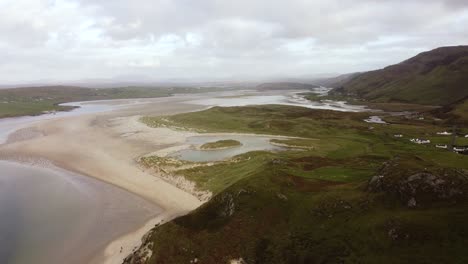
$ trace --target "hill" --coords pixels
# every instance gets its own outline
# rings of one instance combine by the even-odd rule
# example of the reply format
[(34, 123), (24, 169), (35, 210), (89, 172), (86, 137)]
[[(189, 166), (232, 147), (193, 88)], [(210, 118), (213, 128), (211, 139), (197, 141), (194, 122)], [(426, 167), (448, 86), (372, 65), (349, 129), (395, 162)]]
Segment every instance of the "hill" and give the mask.
[(468, 126), (468, 97), (467, 97), (460, 100), (440, 108), (434, 110), (429, 113), (433, 114), (436, 117), (444, 120), (446, 123), (459, 125), (464, 126)]
[[(467, 238), (468, 202), (468, 157), (430, 146), (414, 144), (406, 139), (395, 138), (393, 134), (402, 133), (409, 138), (424, 134), (434, 135), (443, 128), (429, 122), (408, 125), (397, 123), (399, 117), (391, 124), (375, 124), (372, 130), (363, 120), (367, 113), (346, 113), (297, 107), (269, 105), (271, 106), (217, 107), (202, 111), (162, 117), (147, 117), (142, 120), (150, 126), (174, 127), (211, 132), (235, 132), (283, 135), (302, 137), (279, 142), (304, 148), (278, 152), (249, 152), (225, 161), (212, 164), (195, 164), (175, 165), (172, 171), (196, 184), (197, 188), (214, 193), (213, 198), (201, 207), (187, 215), (156, 227), (144, 237), (142, 246), (124, 260), (126, 264), (191, 263), (295, 263), (463, 263), (468, 261), (468, 253), (465, 249)], [(171, 172), (170, 163), (160, 159), (155, 166)], [(150, 161), (143, 166), (153, 167)]]
[(343, 83), (335, 85), (337, 92), (359, 97), (370, 101), (381, 102), (396, 102), (415, 103), (433, 105), (446, 105), (457, 101), (468, 96), (468, 46), (454, 46), (450, 47), (443, 47), (419, 54), (398, 64), (389, 66), (383, 69), (362, 73)]
[(315, 83), (322, 86), (327, 87), (340, 87), (353, 78), (361, 74), (362, 73), (357, 72), (355, 73), (351, 73), (339, 75), (334, 77), (324, 78), (315, 79), (314, 82)]

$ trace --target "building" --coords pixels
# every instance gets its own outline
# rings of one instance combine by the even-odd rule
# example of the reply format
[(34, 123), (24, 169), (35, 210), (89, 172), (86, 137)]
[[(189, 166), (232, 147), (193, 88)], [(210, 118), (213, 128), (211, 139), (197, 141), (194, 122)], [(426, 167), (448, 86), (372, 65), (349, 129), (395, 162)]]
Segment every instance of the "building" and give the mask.
[(454, 152), (461, 154), (468, 154), (468, 146), (454, 146), (453, 149)]
[(404, 136), (401, 134), (395, 134), (394, 137), (397, 138), (401, 138)]
[(437, 135), (452, 135), (452, 133), (445, 131), (441, 132), (437, 132)]
[(418, 144), (430, 144), (431, 142), (430, 140), (415, 138), (417, 139), (410, 139), (411, 142)]
[(437, 148), (446, 149), (449, 147), (447, 145), (439, 144), (435, 145), (436, 147)]

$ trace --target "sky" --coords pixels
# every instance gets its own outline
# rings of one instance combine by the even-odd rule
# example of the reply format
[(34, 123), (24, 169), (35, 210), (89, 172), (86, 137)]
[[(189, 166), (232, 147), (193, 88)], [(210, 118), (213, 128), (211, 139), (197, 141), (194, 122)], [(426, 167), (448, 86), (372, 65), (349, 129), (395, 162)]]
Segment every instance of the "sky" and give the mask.
[(57, 82), (98, 79), (109, 79), (127, 81), (160, 81), (173, 79), (196, 80), (251, 80), (258, 78), (309, 77), (372, 70), (402, 61), (420, 52), (443, 46), (468, 44), (468, 0), (235, 0), (0, 0), (0, 85), (7, 84), (48, 81)]

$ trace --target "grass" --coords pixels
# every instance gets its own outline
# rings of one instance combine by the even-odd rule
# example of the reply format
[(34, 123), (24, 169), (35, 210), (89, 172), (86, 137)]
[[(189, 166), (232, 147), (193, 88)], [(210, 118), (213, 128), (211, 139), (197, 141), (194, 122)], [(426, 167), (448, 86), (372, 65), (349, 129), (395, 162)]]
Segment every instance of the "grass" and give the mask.
[(5, 117), (10, 117), (30, 115), (36, 115), (41, 114), (48, 111), (65, 111), (73, 109), (73, 107), (60, 106), (56, 104), (56, 102), (52, 100), (45, 100), (47, 101), (31, 102), (17, 102), (19, 101), (11, 102), (0, 102), (0, 118)]
[[(180, 170), (179, 174), (197, 183), (198, 188), (212, 191), (215, 195), (209, 202), (188, 215), (176, 219), (156, 229), (147, 239), (146, 244), (154, 253), (146, 263), (189, 263), (197, 258), (200, 263), (227, 263), (232, 259), (242, 258), (248, 263), (464, 263), (468, 261), (468, 253), (465, 248), (468, 237), (468, 205), (466, 201), (459, 203), (444, 200), (416, 209), (407, 207), (406, 202), (386, 193), (368, 191), (367, 185), (370, 178), (382, 172), (382, 164), (397, 159), (401, 161), (388, 173), (396, 177), (395, 186), (411, 172), (459, 171), (468, 170), (468, 157), (427, 146), (412, 144), (407, 137), (427, 134), (437, 138), (434, 133), (445, 129), (431, 122), (411, 124), (395, 119), (391, 125), (373, 124), (373, 130), (361, 120), (368, 114), (324, 111), (285, 106), (264, 106), (260, 107), (244, 107), (214, 108), (204, 111), (159, 118), (148, 117), (143, 120), (154, 127), (167, 125), (210, 132), (243, 132), (303, 137), (292, 139), (277, 139), (272, 142), (305, 148), (272, 153), (259, 151), (239, 155), (234, 161)], [(392, 136), (398, 132), (404, 134), (406, 138), (399, 139)]]
[(269, 157), (274, 154), (263, 152), (250, 152), (236, 157), (236, 162), (218, 162), (217, 164), (210, 166), (198, 166), (191, 168), (177, 171), (177, 174), (182, 175), (189, 180), (196, 183), (197, 187), (202, 190), (208, 190), (214, 194), (218, 194), (240, 180), (249, 177), (254, 174), (259, 172), (270, 160)]
[[(468, 259), (468, 255), (464, 249), (468, 228), (463, 224), (468, 218), (467, 204), (417, 210), (412, 210), (397, 204), (382, 204), (378, 194), (367, 193), (362, 187), (363, 174), (354, 174), (356, 178), (352, 181), (335, 178), (320, 179), (299, 177), (288, 172), (289, 168), (288, 159), (276, 163), (273, 154), (257, 153), (257, 158), (245, 161), (240, 164), (225, 165), (199, 173), (198, 177), (217, 179), (220, 175), (230, 183), (219, 187), (217, 194), (212, 200), (194, 212), (162, 226), (149, 239), (153, 253), (148, 263), (188, 263), (195, 258), (204, 263), (227, 263), (231, 259), (242, 257), (248, 263), (315, 263), (320, 262), (333, 263), (342, 262), (377, 263), (462, 263)], [(338, 171), (331, 172), (327, 166), (317, 172), (327, 172), (331, 176), (336, 176)], [(338, 173), (352, 174), (350, 170), (342, 170)], [(228, 173), (236, 178), (224, 177)], [(397, 238), (388, 234), (397, 234)]]
[(200, 149), (205, 150), (213, 150), (229, 148), (237, 147), (242, 145), (241, 142), (240, 142), (236, 140), (231, 140), (227, 139), (229, 140), (221, 140), (214, 142), (209, 142), (204, 144), (200, 146)]
[(316, 149), (324, 147), (334, 147), (327, 144), (324, 144), (317, 139), (272, 139), (270, 141), (272, 144), (276, 144), (281, 146), (292, 147), (290, 148), (309, 149)]

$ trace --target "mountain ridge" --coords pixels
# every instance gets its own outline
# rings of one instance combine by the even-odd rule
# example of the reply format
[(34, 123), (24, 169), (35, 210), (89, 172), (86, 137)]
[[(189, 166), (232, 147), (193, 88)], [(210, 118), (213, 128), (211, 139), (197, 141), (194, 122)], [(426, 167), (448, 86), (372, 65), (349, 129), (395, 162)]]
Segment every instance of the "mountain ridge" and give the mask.
[(334, 83), (335, 93), (342, 93), (358, 97), (366, 100), (378, 102), (406, 102), (434, 105), (446, 105), (457, 101), (468, 96), (468, 46), (452, 46), (448, 47), (442, 47), (421, 53), (400, 63), (388, 66), (382, 69), (361, 73), (341, 83)]

